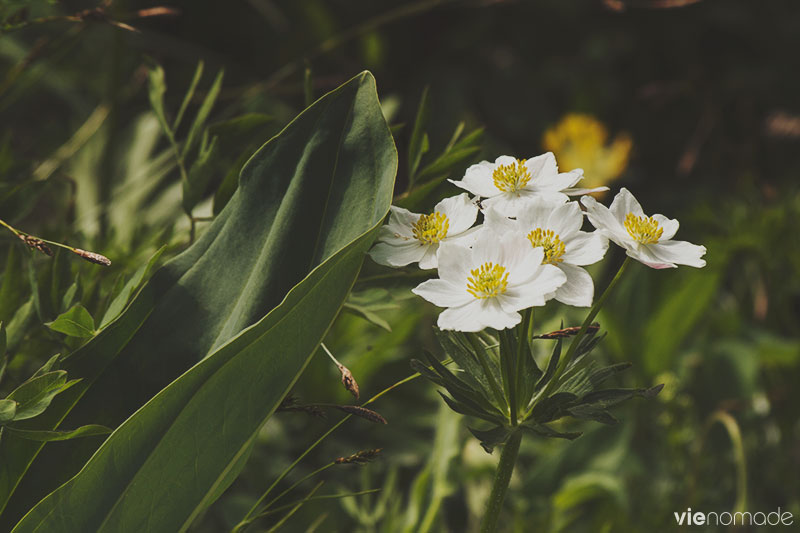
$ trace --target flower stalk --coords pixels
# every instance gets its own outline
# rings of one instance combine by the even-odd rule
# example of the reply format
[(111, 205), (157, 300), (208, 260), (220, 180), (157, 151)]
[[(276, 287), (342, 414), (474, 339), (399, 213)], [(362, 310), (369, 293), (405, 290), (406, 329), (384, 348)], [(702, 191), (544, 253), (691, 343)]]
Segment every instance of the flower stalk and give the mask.
[(518, 429), (510, 435), (503, 448), (488, 501), (487, 508), (482, 521), (480, 533), (492, 533), (496, 531), (497, 524), (513, 471), (518, 455), (522, 436), (522, 432)]

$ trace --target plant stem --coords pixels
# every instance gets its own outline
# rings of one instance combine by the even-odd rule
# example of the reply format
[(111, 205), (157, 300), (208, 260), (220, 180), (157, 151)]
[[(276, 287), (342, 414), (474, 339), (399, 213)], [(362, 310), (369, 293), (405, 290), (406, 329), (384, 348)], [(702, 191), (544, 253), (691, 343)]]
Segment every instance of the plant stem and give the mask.
[(492, 533), (496, 531), (498, 520), (512, 474), (518, 455), (522, 434), (521, 430), (517, 430), (509, 436), (509, 440), (505, 443), (495, 475), (494, 481), (487, 505), (487, 509), (482, 521), (480, 533)]
[[(525, 359), (528, 355), (530, 334), (533, 328), (533, 307), (523, 311), (523, 316), (519, 328), (519, 332), (517, 344), (517, 355), (515, 375), (514, 375), (517, 398), (517, 404), (525, 404), (531, 399), (528, 397), (519, 398), (523, 391), (523, 377), (525, 373)], [(516, 416), (512, 421), (512, 425), (517, 425), (518, 421)]]
[(571, 343), (566, 354), (560, 361), (555, 374), (550, 383), (555, 383), (561, 375), (572, 358), (580, 342), (607, 299), (623, 275), (632, 259), (627, 256), (618, 271), (601, 296), (594, 304), (586, 318), (582, 324), (581, 328)]
[[(249, 523), (260, 506), (271, 492), (294, 468), (294, 467), (331, 434), (354, 415), (348, 414), (331, 427), (306, 449), (288, 466), (281, 473), (253, 505), (243, 519), (236, 525), (232, 531), (241, 531), (241, 527)], [(369, 405), (397, 387), (415, 379), (421, 376), (419, 373), (414, 373), (389, 386), (366, 401), (361, 406)], [(449, 359), (441, 363), (447, 365), (453, 362)]]

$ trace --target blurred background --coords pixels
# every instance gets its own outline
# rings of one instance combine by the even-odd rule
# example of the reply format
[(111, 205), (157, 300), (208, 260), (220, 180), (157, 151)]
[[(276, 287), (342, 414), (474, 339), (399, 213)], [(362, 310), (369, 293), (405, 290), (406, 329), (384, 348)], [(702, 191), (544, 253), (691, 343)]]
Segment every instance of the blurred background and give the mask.
[[(608, 336), (593, 355), (607, 362), (633, 361), (620, 383), (629, 387), (666, 383), (660, 396), (615, 410), (622, 423), (615, 427), (575, 424), (585, 435), (576, 441), (525, 440), (503, 518), (503, 530), (555, 532), (672, 531), (675, 511), (790, 511), (800, 520), (800, 203), (800, 7), (795, 0), (435, 0), (406, 1), (370, 0), (92, 1), (0, 0), (0, 218), (29, 233), (104, 253), (115, 263), (101, 273), (92, 265), (28, 254), (9, 232), (1, 240), (0, 320), (9, 326), (9, 364), (0, 389), (10, 391), (54, 353), (74, 349), (81, 340), (63, 338), (43, 326), (76, 300), (100, 315), (121, 285), (165, 243), (162, 261), (178, 253), (230, 197), (243, 162), (310, 102), (366, 68), (372, 71), (400, 153), (397, 196), (420, 211), (459, 191), (442, 180), (459, 177), (468, 164), (506, 154), (526, 157), (553, 150), (562, 170), (584, 167), (587, 186), (604, 186), (632, 189), (648, 213), (663, 213), (682, 222), (677, 238), (707, 245), (707, 268), (655, 271), (635, 264), (598, 319)], [(378, 493), (309, 503), (281, 526), (284, 531), (472, 531), (480, 518), (497, 455), (486, 455), (459, 416), (445, 409), (432, 384), (416, 380), (396, 388), (373, 405), (390, 423), (383, 427), (353, 418), (305, 457), (281, 488), (335, 459), (363, 449), (384, 448), (380, 458), (366, 466), (340, 465), (320, 475), (343, 492), (380, 488)], [(437, 310), (411, 295), (409, 281), (375, 287), (369, 278), (385, 272), (368, 260), (350, 303), (326, 339), (327, 347), (354, 373), (365, 399), (412, 373), (408, 362), (425, 348), (439, 354), (431, 329)], [(228, 531), (277, 475), (337, 420), (288, 411), (271, 418), (244, 473), (192, 528), (197, 531)], [(198, 185), (189, 195), (181, 186), (181, 169), (152, 104), (155, 65), (164, 69), (166, 114), (176, 117), (191, 86), (187, 116), (206, 113), (203, 139), (195, 132)], [(314, 358), (292, 393), (302, 402), (350, 402), (335, 366), (321, 353)], [(537, 317), (540, 332), (580, 323), (584, 312), (552, 304)], [(615, 250), (591, 271), (599, 288), (607, 284), (624, 256)], [(420, 167), (408, 158), (415, 123), (427, 132)], [(420, 193), (403, 195), (411, 182), (436, 175)], [(33, 286), (46, 287), (52, 296), (32, 304)], [(188, 118), (172, 133), (182, 139), (190, 135)]]

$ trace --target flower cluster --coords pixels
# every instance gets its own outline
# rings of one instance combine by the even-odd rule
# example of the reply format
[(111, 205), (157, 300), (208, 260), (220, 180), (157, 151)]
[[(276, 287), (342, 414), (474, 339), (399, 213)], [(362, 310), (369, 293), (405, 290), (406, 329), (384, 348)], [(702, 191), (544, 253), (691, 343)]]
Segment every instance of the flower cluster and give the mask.
[[(605, 187), (585, 189), (575, 187), (584, 175), (581, 169), (559, 174), (552, 152), (525, 160), (506, 156), (469, 166), (462, 180), (451, 183), (475, 195), (472, 200), (467, 193), (441, 200), (430, 214), (417, 214), (393, 205), (389, 222), (381, 228), (378, 242), (369, 253), (380, 264), (396, 267), (417, 263), (421, 269), (437, 268), (439, 277), (422, 282), (412, 292), (445, 309), (438, 318), (439, 329), (478, 332), (488, 327), (500, 330), (513, 327), (521, 321), (521, 310), (544, 305), (550, 298), (572, 306), (587, 307), (592, 305), (595, 285), (584, 266), (596, 263), (604, 257), (610, 240), (626, 250), (628, 256), (653, 268), (673, 268), (680, 264), (696, 267), (704, 267), (705, 247), (673, 239), (679, 222), (659, 214), (648, 216), (630, 192), (623, 188), (607, 208), (586, 193), (609, 190)], [(570, 201), (569, 196), (580, 196), (587, 217), (597, 231), (582, 231), (584, 213), (577, 202)], [(475, 226), (480, 210), (483, 215), (483, 223)]]

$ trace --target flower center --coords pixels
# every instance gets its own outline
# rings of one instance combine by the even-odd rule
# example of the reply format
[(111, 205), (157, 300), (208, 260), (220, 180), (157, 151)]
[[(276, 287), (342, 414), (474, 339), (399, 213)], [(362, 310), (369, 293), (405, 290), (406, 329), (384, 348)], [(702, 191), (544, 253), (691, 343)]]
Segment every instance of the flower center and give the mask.
[(562, 257), (565, 252), (565, 244), (561, 241), (560, 237), (551, 230), (545, 230), (538, 228), (529, 233), (527, 237), (534, 248), (539, 247), (543, 248), (544, 252), (543, 264), (555, 264), (563, 261)]
[(413, 236), (423, 244), (436, 244), (446, 237), (449, 229), (449, 221), (446, 215), (439, 212), (435, 212), (429, 215), (422, 215), (412, 227)]
[(663, 228), (660, 228), (658, 223), (653, 217), (637, 216), (632, 213), (628, 213), (624, 222), (624, 226), (633, 239), (643, 244), (652, 244), (658, 242), (663, 233)]
[(508, 283), (508, 273), (503, 265), (496, 265), (491, 262), (487, 262), (477, 268), (470, 271), (470, 275), (467, 280), (467, 291), (473, 296), (478, 299), (486, 299), (498, 296), (506, 292)]
[(525, 187), (530, 181), (532, 177), (529, 171), (525, 165), (526, 159), (521, 160), (517, 159), (513, 163), (498, 166), (493, 172), (492, 176), (495, 187), (501, 191), (506, 192), (515, 192)]

